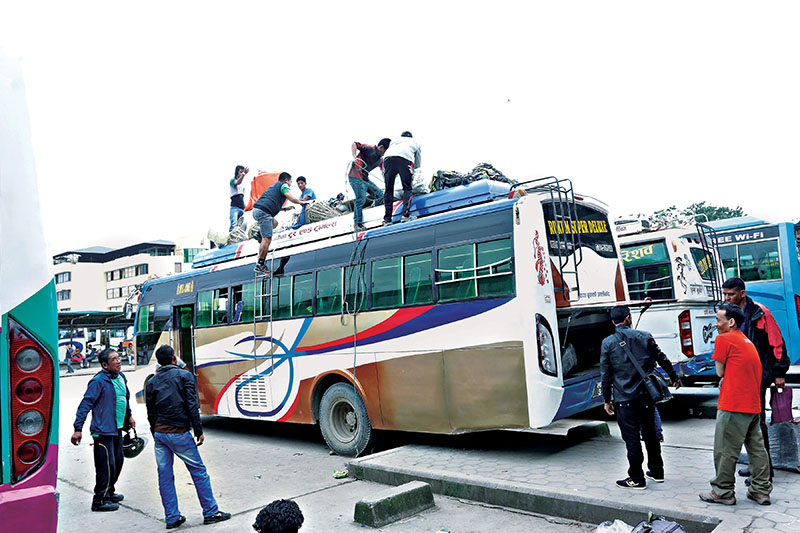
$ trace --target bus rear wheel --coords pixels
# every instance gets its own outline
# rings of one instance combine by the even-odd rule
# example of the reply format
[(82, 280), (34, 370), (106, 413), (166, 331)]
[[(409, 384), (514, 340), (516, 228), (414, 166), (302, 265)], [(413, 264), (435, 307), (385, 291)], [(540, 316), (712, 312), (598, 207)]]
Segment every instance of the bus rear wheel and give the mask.
[(320, 427), (322, 435), (329, 447), (339, 455), (353, 457), (360, 455), (369, 445), (373, 435), (371, 426), (364, 403), (352, 384), (348, 383), (336, 383), (325, 391), (320, 404)]

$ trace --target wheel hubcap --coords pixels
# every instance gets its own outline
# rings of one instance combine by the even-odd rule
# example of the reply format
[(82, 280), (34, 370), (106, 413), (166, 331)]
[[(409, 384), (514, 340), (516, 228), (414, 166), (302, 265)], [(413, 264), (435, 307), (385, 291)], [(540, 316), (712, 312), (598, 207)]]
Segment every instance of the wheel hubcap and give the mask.
[(341, 400), (333, 406), (332, 429), (337, 439), (342, 442), (349, 442), (353, 440), (358, 429), (358, 418), (352, 405), (348, 401)]

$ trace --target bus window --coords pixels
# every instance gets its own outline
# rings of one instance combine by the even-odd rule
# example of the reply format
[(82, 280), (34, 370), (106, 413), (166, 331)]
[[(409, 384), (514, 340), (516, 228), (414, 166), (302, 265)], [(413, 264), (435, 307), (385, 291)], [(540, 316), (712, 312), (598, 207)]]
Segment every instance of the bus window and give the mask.
[(197, 326), (200, 327), (212, 325), (212, 306), (213, 296), (212, 291), (203, 291), (198, 294), (197, 315)]
[[(474, 273), (474, 244), (468, 244), (439, 250), (437, 270), (454, 270), (458, 272), (437, 272), (437, 283), (439, 287), (439, 300), (444, 301), (457, 300), (476, 297)], [(465, 281), (453, 281), (462, 279)]]
[[(68, 328), (58, 329), (58, 339), (60, 340), (69, 339), (71, 336), (71, 330)], [(72, 333), (72, 336), (78, 336), (74, 333)]]
[(273, 307), (272, 311), (274, 319), (289, 318), (291, 315), (291, 277), (273, 278)]
[(401, 257), (395, 257), (372, 262), (372, 308), (375, 309), (395, 307), (402, 304)]
[(736, 245), (729, 246), (723, 246), (719, 248), (719, 253), (723, 266), (725, 279), (739, 276), (737, 254), (736, 249)]
[(214, 305), (213, 324), (226, 324), (228, 321), (228, 289), (226, 288), (214, 290)]
[(342, 268), (332, 268), (318, 271), (316, 275), (316, 309), (318, 314), (341, 313), (342, 307)]
[(362, 264), (359, 266), (351, 266), (345, 267), (344, 274), (344, 283), (345, 301), (347, 305), (346, 311), (351, 313), (357, 310), (363, 310), (366, 306), (366, 289), (365, 272), (366, 266)]
[(301, 316), (312, 316), (312, 306), (313, 300), (312, 296), (313, 282), (312, 274), (310, 274), (297, 275), (293, 277), (292, 297), (293, 307), (292, 316), (298, 317)]
[[(232, 287), (232, 318), (231, 323), (249, 322), (253, 322), (254, 298), (254, 284), (247, 284)], [(269, 310), (266, 307), (263, 314), (268, 314)]]
[(661, 240), (650, 243), (623, 245), (621, 253), (625, 269), (631, 300), (641, 300), (646, 298), (661, 299), (669, 299), (674, 298), (674, 291), (669, 258), (665, 242)]
[(478, 277), (488, 276), (482, 279), (478, 279), (478, 296), (499, 296), (513, 293), (513, 278), (511, 274), (511, 242), (509, 238), (486, 242), (477, 244), (477, 266), (481, 267), (489, 265), (496, 265), (490, 268), (478, 268), (477, 273)]
[(745, 281), (761, 281), (781, 279), (781, 269), (778, 248), (778, 244), (776, 240), (758, 242), (738, 245), (739, 263), (740, 277)]
[(197, 326), (200, 327), (227, 323), (227, 318), (228, 288), (199, 292), (198, 297)]
[(137, 332), (144, 332), (153, 331), (154, 327), (153, 304), (148, 305), (139, 307), (139, 320), (137, 326)]
[(691, 247), (690, 249), (696, 266), (700, 275), (703, 280), (713, 280), (713, 259), (710, 253), (700, 248)]
[[(433, 299), (433, 295), (431, 277), (431, 252), (424, 252), (426, 253), (417, 254), (404, 257), (404, 302), (411, 305), (432, 303)], [(373, 281), (375, 275), (373, 270)]]

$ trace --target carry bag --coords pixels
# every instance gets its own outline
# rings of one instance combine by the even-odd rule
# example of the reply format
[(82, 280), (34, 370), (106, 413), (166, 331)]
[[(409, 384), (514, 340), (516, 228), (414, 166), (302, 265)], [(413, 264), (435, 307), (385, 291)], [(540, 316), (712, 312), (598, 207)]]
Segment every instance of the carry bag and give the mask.
[(779, 392), (777, 387), (773, 385), (770, 388), (771, 424), (775, 424), (785, 422), (789, 422), (793, 420), (792, 407), (792, 389), (789, 387), (782, 387)]
[(621, 339), (619, 344), (643, 379), (647, 392), (656, 404), (667, 402), (673, 398), (669, 390), (669, 384), (665, 377), (656, 368), (647, 375), (633, 356), (623, 335), (618, 332), (615, 334)]

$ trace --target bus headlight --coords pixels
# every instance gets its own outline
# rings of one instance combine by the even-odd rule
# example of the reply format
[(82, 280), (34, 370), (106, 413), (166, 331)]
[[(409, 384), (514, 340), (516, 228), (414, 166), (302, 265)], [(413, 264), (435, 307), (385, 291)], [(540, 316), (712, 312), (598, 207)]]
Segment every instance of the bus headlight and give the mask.
[(557, 376), (556, 355), (556, 349), (550, 328), (545, 318), (537, 313), (536, 317), (537, 339), (537, 344), (539, 361), (539, 365), (542, 372), (548, 375)]

